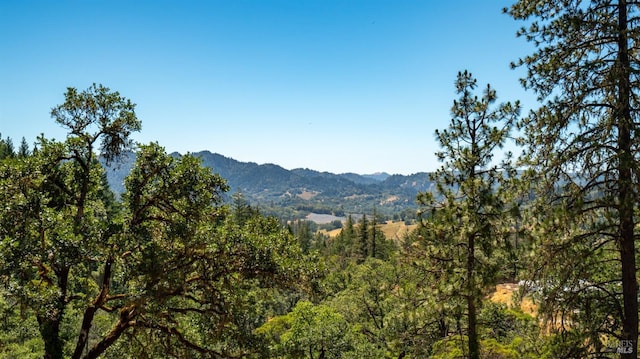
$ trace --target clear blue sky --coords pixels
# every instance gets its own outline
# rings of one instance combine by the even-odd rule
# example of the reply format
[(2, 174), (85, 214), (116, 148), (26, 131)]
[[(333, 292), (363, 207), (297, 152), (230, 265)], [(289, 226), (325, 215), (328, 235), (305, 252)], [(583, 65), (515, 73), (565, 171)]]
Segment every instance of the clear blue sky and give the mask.
[(513, 1), (485, 0), (439, 1), (423, 0), (251, 0), (197, 1), (1, 0), (0, 5), (0, 134), (11, 137), (17, 146), (23, 135), (31, 144), (39, 134), (63, 140), (64, 132), (50, 119), (50, 108), (62, 102), (66, 87), (85, 89), (93, 83), (103, 84), (135, 102), (144, 129), (133, 138), (140, 142), (157, 141), (169, 151), (188, 152), (208, 150), (243, 161), (278, 164), (288, 169), (305, 168), (336, 173), (353, 172), (364, 174), (380, 171), (404, 174), (433, 170), (439, 166), (433, 154), (437, 149), (433, 130), (448, 126), (450, 105), (455, 97), (453, 82), (459, 70), (469, 69), (482, 85), (489, 83), (497, 89), (500, 102), (520, 99), (529, 107), (534, 96), (523, 91), (517, 81), (524, 71), (509, 69), (509, 62), (530, 52), (531, 47), (514, 33), (521, 25), (500, 11)]

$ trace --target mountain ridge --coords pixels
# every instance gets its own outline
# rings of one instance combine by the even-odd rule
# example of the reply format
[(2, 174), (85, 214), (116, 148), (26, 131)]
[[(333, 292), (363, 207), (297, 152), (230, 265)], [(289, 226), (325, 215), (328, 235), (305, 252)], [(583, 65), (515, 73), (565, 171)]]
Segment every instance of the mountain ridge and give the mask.
[[(210, 168), (226, 180), (230, 188), (229, 194), (240, 193), (250, 204), (258, 206), (267, 212), (289, 219), (303, 218), (310, 213), (342, 214), (349, 213), (370, 213), (374, 211), (384, 216), (390, 217), (402, 213), (408, 215), (417, 209), (415, 198), (419, 192), (430, 190), (431, 186), (428, 172), (419, 172), (411, 175), (389, 174), (382, 172), (366, 175), (351, 173), (336, 174), (328, 172), (322, 172), (306, 168), (288, 170), (274, 163), (259, 164), (252, 162), (243, 162), (206, 150), (190, 154), (200, 159), (203, 165)], [(107, 166), (107, 179), (113, 191), (118, 195), (124, 191), (124, 179), (133, 165), (135, 158), (133, 152), (125, 155), (119, 164)], [(171, 156), (180, 157), (181, 153), (173, 152)]]

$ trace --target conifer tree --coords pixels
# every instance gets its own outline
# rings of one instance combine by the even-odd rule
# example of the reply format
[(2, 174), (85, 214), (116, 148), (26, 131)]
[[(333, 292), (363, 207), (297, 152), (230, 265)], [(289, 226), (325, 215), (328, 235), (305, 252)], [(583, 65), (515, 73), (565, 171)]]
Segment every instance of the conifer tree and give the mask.
[(340, 232), (340, 233), (336, 239), (337, 244), (335, 249), (338, 255), (346, 257), (352, 255), (355, 237), (355, 230), (353, 218), (351, 215), (348, 215), (343, 229)]
[(377, 236), (377, 211), (375, 207), (374, 207), (372, 219), (370, 225), (369, 235), (370, 239), (369, 249), (370, 255), (371, 257), (376, 258), (377, 254), (377, 243), (376, 243), (378, 239)]
[(29, 146), (24, 137), (22, 137), (20, 145), (18, 151), (17, 156), (21, 158), (24, 158), (30, 155), (30, 153)]
[[(544, 280), (547, 303), (559, 303), (561, 297), (564, 308), (552, 307), (551, 312), (560, 310), (571, 318), (571, 330), (591, 331), (580, 341), (586, 351), (593, 351), (600, 347), (601, 334), (613, 334), (623, 341), (620, 349), (623, 358), (636, 358), (638, 331), (638, 290), (635, 245), (637, 219), (634, 214), (638, 200), (638, 151), (640, 131), (638, 113), (638, 70), (640, 63), (638, 48), (640, 3), (626, 0), (548, 1), (519, 0), (505, 11), (514, 18), (528, 22), (518, 33), (536, 46), (535, 52), (513, 64), (527, 68), (527, 75), (522, 81), (524, 87), (537, 93), (542, 105), (525, 119), (521, 125), (524, 133), (525, 165), (539, 175), (531, 182), (538, 184), (539, 214), (535, 227), (540, 233), (538, 280)], [(576, 315), (583, 312), (588, 301), (608, 308), (608, 312), (601, 315), (598, 322), (582, 326)]]
[(0, 159), (8, 158), (12, 158), (15, 157), (15, 152), (13, 143), (11, 138), (9, 137), (5, 137), (7, 138), (3, 140), (0, 136)]
[(498, 165), (493, 162), (494, 153), (504, 145), (513, 122), (519, 114), (519, 104), (506, 103), (492, 108), (497, 98), (495, 90), (488, 85), (480, 99), (472, 93), (477, 88), (477, 80), (467, 71), (458, 74), (455, 84), (460, 98), (454, 101), (452, 109), (452, 119), (447, 129), (435, 133), (442, 150), (436, 155), (445, 164), (431, 176), (436, 186), (435, 191), (421, 193), (418, 197), (423, 212), (422, 231), (427, 234), (417, 245), (424, 251), (426, 271), (433, 276), (430, 280), (438, 286), (436, 292), (451, 302), (461, 302), (461, 308), (467, 316), (468, 358), (479, 358), (480, 352), (477, 325), (477, 313), (483, 297), (483, 290), (495, 282), (496, 264), (494, 258), (503, 237), (500, 223), (505, 214), (505, 205), (498, 190), (500, 184), (509, 174), (508, 164)]
[(355, 253), (354, 254), (357, 259), (357, 263), (363, 263), (368, 256), (369, 246), (369, 230), (368, 232), (369, 225), (369, 221), (366, 215), (363, 215), (361, 219), (358, 222), (358, 232), (357, 241), (354, 249)]

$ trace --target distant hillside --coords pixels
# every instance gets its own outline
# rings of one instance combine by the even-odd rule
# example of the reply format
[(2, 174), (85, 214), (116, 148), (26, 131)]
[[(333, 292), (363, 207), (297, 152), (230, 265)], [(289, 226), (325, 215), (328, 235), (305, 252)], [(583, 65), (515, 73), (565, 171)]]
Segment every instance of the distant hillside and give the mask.
[(373, 184), (381, 182), (388, 178), (390, 175), (386, 173), (378, 173), (366, 175), (361, 175), (353, 173), (344, 173), (339, 175), (342, 177), (350, 180), (355, 183), (364, 184)]
[[(340, 216), (351, 213), (372, 213), (374, 209), (380, 214), (390, 217), (395, 215), (415, 213), (416, 206), (415, 199), (418, 192), (429, 190), (431, 185), (427, 173), (418, 173), (408, 176), (381, 173), (370, 175), (361, 175), (353, 173), (335, 174), (307, 169), (287, 170), (275, 164), (258, 164), (250, 162), (241, 162), (207, 150), (193, 154), (201, 159), (203, 164), (226, 179), (231, 188), (230, 194), (241, 192), (246, 200), (268, 213), (272, 213), (287, 218), (303, 218), (310, 213), (333, 214)], [(134, 156), (131, 154), (124, 157), (121, 163), (110, 166), (107, 171), (107, 178), (113, 190), (118, 194), (124, 191), (123, 182), (134, 161)], [(181, 156), (177, 152), (173, 156)]]
[(390, 175), (388, 173), (384, 172), (377, 172), (379, 173), (361, 175), (363, 176), (362, 177), (373, 179), (379, 181), (383, 181), (387, 179)]

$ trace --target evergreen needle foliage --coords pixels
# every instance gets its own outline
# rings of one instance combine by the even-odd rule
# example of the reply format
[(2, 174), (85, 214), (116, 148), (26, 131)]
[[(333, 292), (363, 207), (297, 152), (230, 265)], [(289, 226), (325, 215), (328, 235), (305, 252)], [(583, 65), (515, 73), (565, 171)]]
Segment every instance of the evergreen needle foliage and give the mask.
[(535, 187), (536, 199), (531, 229), (536, 232), (539, 242), (532, 267), (540, 288), (546, 314), (562, 321), (552, 327), (578, 337), (566, 348), (566, 355), (585, 355), (602, 351), (612, 337), (623, 342), (622, 358), (637, 358), (638, 318), (638, 291), (636, 257), (638, 186), (638, 147), (640, 143), (638, 104), (640, 58), (638, 56), (640, 4), (634, 1), (619, 0), (569, 1), (540, 1), (522, 0), (505, 10), (516, 19), (526, 20), (527, 24), (518, 34), (534, 44), (536, 51), (514, 63), (527, 69), (527, 77), (522, 80), (523, 85), (537, 93), (543, 104), (520, 123), (524, 135), (521, 142), (527, 149), (523, 157), (523, 165), (530, 169), (529, 180)]
[(419, 194), (418, 200), (422, 206), (424, 235), (419, 244), (424, 252), (426, 271), (430, 273), (429, 280), (437, 284), (437, 291), (442, 298), (453, 304), (451, 311), (462, 313), (467, 317), (468, 358), (480, 358), (477, 317), (477, 313), (486, 289), (495, 284), (499, 268), (497, 259), (501, 248), (506, 248), (502, 222), (508, 213), (504, 198), (501, 194), (501, 183), (512, 174), (507, 162), (500, 164), (493, 164), (494, 154), (505, 145), (512, 125), (519, 113), (519, 104), (504, 103), (493, 108), (497, 98), (495, 90), (487, 85), (481, 98), (473, 94), (478, 82), (466, 71), (458, 74), (455, 84), (459, 99), (455, 100), (451, 111), (452, 119), (448, 128), (436, 131), (436, 137), (442, 149), (436, 156), (445, 164), (431, 176), (436, 186), (434, 191)]

